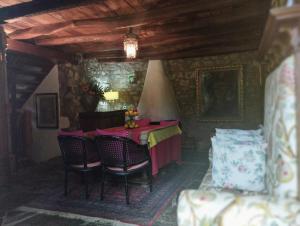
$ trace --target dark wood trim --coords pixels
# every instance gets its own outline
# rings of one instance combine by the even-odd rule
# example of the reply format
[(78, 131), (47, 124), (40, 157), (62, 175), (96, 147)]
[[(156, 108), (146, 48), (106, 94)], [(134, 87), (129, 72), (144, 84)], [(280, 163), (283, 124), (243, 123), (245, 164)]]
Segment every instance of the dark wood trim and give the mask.
[(43, 47), (38, 46), (31, 44), (15, 40), (9, 39), (7, 39), (7, 49), (10, 50), (36, 56), (44, 58), (52, 61), (56, 63), (59, 62), (71, 62), (75, 59), (71, 56), (59, 51)]
[(115, 110), (117, 111), (101, 112), (80, 112), (79, 114), (79, 118), (80, 128), (84, 131), (92, 131), (96, 129), (102, 129), (114, 127), (123, 126), (125, 122), (125, 110)]
[[(55, 10), (64, 9), (79, 6), (84, 4), (88, 4), (92, 2), (94, 2), (90, 0), (36, 0), (28, 2), (27, 2), (14, 5), (1, 8), (0, 9), (0, 23), (4, 23), (6, 20), (11, 19), (22, 17), (24, 16), (35, 15), (43, 13), (48, 13)], [(99, 0), (96, 2), (103, 2), (103, 0)]]
[[(10, 114), (10, 118), (11, 138), (11, 151), (15, 156), (16, 160), (16, 164), (18, 161), (18, 157), (19, 157), (17, 152), (18, 134), (18, 127), (17, 123), (18, 119), (17, 110), (17, 101), (16, 74), (10, 74), (9, 77), (9, 86), (10, 102), (11, 110)], [(7, 69), (7, 75), (8, 73), (8, 67)], [(16, 166), (18, 165), (17, 163)]]
[(281, 31), (279, 28), (283, 28), (286, 26), (290, 27), (297, 23), (300, 19), (300, 4), (296, 5), (292, 6), (294, 7), (285, 7), (272, 9), (270, 10), (270, 14), (268, 18), (260, 44), (259, 49), (259, 55), (258, 53), (259, 58), (263, 58), (267, 53), (267, 52), (271, 47), (273, 43), (273, 42), (278, 36)]
[(10, 170), (9, 171), (10, 166), (9, 161), (9, 156), (11, 152), (10, 147), (10, 138), (9, 115), (9, 110), (8, 87), (7, 77), (6, 64), (6, 40), (4, 31), (0, 28), (0, 185), (7, 183), (8, 178)]

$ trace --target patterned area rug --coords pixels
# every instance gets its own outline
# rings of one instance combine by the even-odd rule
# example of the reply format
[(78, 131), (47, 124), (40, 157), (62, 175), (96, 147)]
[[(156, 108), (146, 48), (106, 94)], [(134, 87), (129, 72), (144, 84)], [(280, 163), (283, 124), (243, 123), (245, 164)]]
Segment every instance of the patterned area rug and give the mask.
[(64, 197), (62, 181), (58, 184), (50, 184), (47, 186), (42, 186), (38, 196), (33, 200), (25, 205), (28, 207), (47, 210), (67, 212), (74, 214), (78, 214), (95, 217), (110, 219), (115, 219), (123, 222), (142, 225), (152, 225), (165, 209), (172, 199), (174, 200), (182, 189), (189, 188), (197, 188), (199, 185), (208, 165), (206, 164), (184, 163), (180, 165), (171, 165), (161, 170), (159, 174), (154, 178), (153, 185), (153, 192), (150, 193), (147, 185), (130, 185), (129, 189), (130, 195), (130, 205), (126, 205), (125, 200), (124, 187), (123, 183), (116, 183), (112, 181), (106, 183), (105, 187), (104, 200), (100, 201), (100, 191), (99, 184), (95, 183), (90, 186), (90, 198), (85, 201), (84, 194), (84, 190), (79, 181), (74, 177), (70, 182), (70, 191), (68, 197)]

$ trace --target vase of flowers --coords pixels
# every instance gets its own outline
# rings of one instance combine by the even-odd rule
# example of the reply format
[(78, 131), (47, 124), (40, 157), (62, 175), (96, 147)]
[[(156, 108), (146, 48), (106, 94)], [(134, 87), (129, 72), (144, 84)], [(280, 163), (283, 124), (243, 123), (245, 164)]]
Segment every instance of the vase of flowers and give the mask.
[(85, 81), (80, 84), (81, 98), (80, 97), (81, 103), (85, 111), (89, 112), (93, 112), (95, 111), (100, 100), (104, 98), (102, 87), (89, 81)]
[(139, 115), (139, 114), (137, 110), (132, 108), (129, 108), (125, 113), (125, 126), (123, 127), (131, 129), (136, 128), (138, 127), (137, 123), (135, 121), (135, 117)]

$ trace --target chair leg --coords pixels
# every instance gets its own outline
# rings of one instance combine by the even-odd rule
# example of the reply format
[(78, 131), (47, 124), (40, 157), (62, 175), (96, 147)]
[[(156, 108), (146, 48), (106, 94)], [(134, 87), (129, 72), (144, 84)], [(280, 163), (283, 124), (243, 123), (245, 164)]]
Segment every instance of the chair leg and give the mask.
[(101, 200), (105, 199), (104, 198), (104, 189), (105, 177), (105, 173), (104, 169), (102, 169), (101, 174), (101, 181), (102, 179), (101, 184)]
[(88, 199), (89, 198), (88, 187), (88, 183), (87, 172), (83, 172), (83, 177), (85, 189), (85, 198)]
[(68, 170), (65, 170), (65, 174), (64, 189), (64, 195), (67, 196), (68, 192)]
[(125, 188), (126, 202), (127, 206), (129, 203), (129, 199), (128, 186), (128, 182), (127, 175), (123, 176), (125, 177)]
[(152, 192), (152, 169), (151, 165), (149, 165), (146, 170), (147, 171), (148, 183), (150, 188), (150, 192)]
[(84, 173), (82, 171), (80, 174), (81, 179), (80, 177), (81, 183), (82, 185), (86, 183), (85, 182)]

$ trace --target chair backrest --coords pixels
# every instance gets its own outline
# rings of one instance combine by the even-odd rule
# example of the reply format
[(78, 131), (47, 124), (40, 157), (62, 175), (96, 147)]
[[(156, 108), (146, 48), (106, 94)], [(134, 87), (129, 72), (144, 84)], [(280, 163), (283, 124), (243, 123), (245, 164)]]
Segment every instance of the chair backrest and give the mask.
[(87, 164), (91, 162), (101, 161), (100, 160), (100, 156), (95, 143), (94, 141), (88, 138), (82, 137), (71, 136), (59, 135), (58, 140), (63, 159), (66, 166), (75, 165), (84, 165), (84, 168), (87, 168)]
[(266, 81), (265, 92), (265, 107), (264, 130), (264, 135), (268, 145), (267, 168), (266, 182), (268, 190), (270, 194), (279, 197), (288, 197), (293, 198), (297, 197), (298, 189), (298, 175), (297, 154), (296, 115), (296, 105), (295, 82), (295, 60), (294, 56), (290, 56), (274, 71), (269, 75)]
[(117, 167), (121, 167), (125, 170), (131, 166), (142, 162), (148, 160), (150, 161), (150, 156), (148, 150), (147, 145), (141, 145), (136, 143), (132, 140), (128, 138), (116, 136), (102, 135), (96, 136), (96, 143), (102, 159), (101, 160), (103, 165), (106, 166)]

